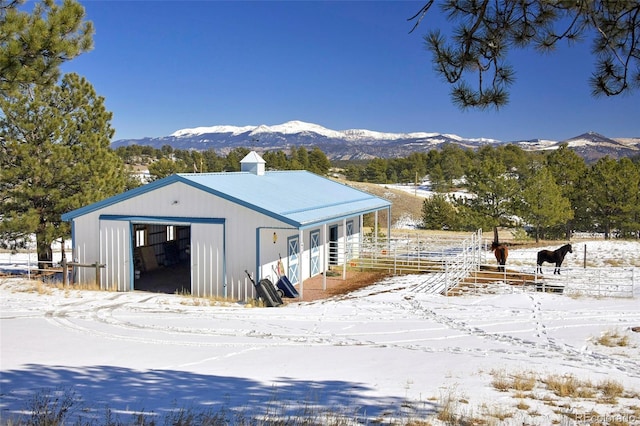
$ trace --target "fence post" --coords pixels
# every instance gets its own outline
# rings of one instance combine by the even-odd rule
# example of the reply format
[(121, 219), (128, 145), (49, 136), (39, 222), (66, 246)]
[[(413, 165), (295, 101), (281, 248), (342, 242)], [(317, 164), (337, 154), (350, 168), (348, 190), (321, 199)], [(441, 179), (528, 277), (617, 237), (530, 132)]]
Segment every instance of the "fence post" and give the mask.
[(449, 286), (449, 259), (445, 260), (445, 295), (448, 296)]
[(96, 279), (96, 283), (98, 287), (98, 288), (102, 288), (101, 285), (100, 269), (100, 265), (99, 262), (95, 262), (94, 267), (95, 265)]
[(67, 287), (68, 283), (68, 273), (67, 262), (66, 257), (63, 257), (61, 262), (62, 266), (63, 282), (63, 287)]
[(397, 250), (398, 244), (395, 244), (394, 246), (394, 250), (393, 259), (394, 257), (393, 264), (393, 270), (394, 275), (397, 275)]

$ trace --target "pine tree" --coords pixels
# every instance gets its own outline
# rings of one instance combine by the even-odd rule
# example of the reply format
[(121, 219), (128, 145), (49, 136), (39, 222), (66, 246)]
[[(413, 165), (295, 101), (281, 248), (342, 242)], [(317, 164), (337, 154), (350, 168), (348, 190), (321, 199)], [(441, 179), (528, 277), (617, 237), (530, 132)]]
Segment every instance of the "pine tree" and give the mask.
[(84, 20), (84, 8), (74, 0), (65, 0), (59, 5), (52, 0), (45, 0), (36, 4), (30, 14), (17, 8), (24, 0), (0, 0), (0, 95), (4, 96), (9, 95), (23, 85), (51, 85), (56, 83), (60, 75), (59, 66), (63, 63), (92, 48), (93, 24)]
[(330, 162), (322, 150), (318, 147), (314, 147), (308, 156), (309, 160), (309, 171), (321, 175), (325, 175), (328, 173), (331, 166)]
[(460, 230), (460, 225), (455, 207), (452, 204), (444, 194), (435, 194), (434, 196), (427, 198), (423, 201), (422, 214), (423, 225), (425, 229), (440, 230)]
[(534, 174), (526, 183), (523, 192), (523, 205), (521, 208), (521, 217), (535, 228), (535, 240), (538, 242), (543, 229), (562, 223), (565, 223), (573, 217), (573, 211), (569, 199), (563, 195), (561, 189), (556, 183), (549, 169), (544, 166)]
[[(436, 71), (452, 85), (451, 94), (453, 103), (463, 108), (498, 108), (508, 103), (509, 94), (507, 89), (515, 80), (515, 71), (507, 61), (511, 49), (532, 47), (541, 52), (550, 52), (561, 41), (576, 42), (593, 37), (593, 54), (596, 61), (590, 82), (593, 94), (611, 96), (630, 92), (640, 87), (640, 6), (639, 0), (589, 1), (444, 0), (438, 3), (441, 10), (448, 18), (448, 24), (453, 28), (448, 34), (433, 28), (424, 38), (426, 47), (432, 53)], [(411, 19), (415, 19), (414, 30), (428, 13), (435, 1), (429, 0)], [(465, 78), (471, 74), (474, 80)]]
[(579, 156), (576, 152), (568, 148), (566, 143), (561, 145), (558, 149), (553, 151), (547, 156), (546, 163), (550, 171), (564, 196), (568, 198), (571, 203), (574, 214), (566, 223), (565, 230), (566, 238), (569, 239), (576, 221), (580, 221), (584, 222), (586, 218), (584, 212), (586, 211), (585, 204), (586, 197), (580, 184), (587, 172), (587, 167), (583, 158)]
[(14, 91), (14, 96), (0, 96), (0, 106), (4, 114), (0, 119), (0, 137), (2, 149), (0, 159), (0, 191), (2, 202), (0, 233), (11, 232), (14, 237), (35, 233), (39, 262), (52, 261), (51, 245), (55, 240), (64, 238), (70, 234), (69, 225), (61, 220), (61, 214), (118, 193), (124, 189), (127, 181), (123, 162), (109, 146), (114, 132), (110, 124), (112, 114), (105, 109), (104, 99), (96, 94), (93, 88), (85, 79), (73, 74), (63, 76), (60, 86), (35, 85), (24, 91)]
[(467, 189), (473, 195), (471, 198), (458, 200), (458, 208), (465, 219), (463, 223), (471, 225), (476, 228), (490, 229), (500, 226), (511, 226), (512, 217), (516, 214), (520, 190), (520, 186), (515, 176), (507, 171), (506, 166), (493, 156), (487, 155), (473, 165), (467, 174)]
[(151, 176), (151, 180), (158, 180), (173, 174), (178, 173), (190, 172), (189, 167), (182, 159), (174, 160), (166, 158), (162, 158), (148, 165), (149, 172)]
[(593, 220), (605, 234), (605, 239), (609, 239), (614, 231), (624, 234), (638, 233), (639, 202), (640, 174), (637, 167), (628, 158), (624, 158), (619, 161), (606, 157), (599, 160), (590, 170), (587, 177), (589, 187), (588, 198), (589, 211)]

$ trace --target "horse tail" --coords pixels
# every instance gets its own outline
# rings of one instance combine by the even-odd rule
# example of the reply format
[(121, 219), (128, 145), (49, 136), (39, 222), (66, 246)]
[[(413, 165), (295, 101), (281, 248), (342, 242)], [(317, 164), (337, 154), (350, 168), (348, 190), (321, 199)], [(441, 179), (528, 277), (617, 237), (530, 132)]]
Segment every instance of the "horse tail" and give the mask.
[(506, 262), (508, 255), (508, 250), (506, 246), (502, 246), (500, 247), (501, 257), (501, 264), (505, 266)]

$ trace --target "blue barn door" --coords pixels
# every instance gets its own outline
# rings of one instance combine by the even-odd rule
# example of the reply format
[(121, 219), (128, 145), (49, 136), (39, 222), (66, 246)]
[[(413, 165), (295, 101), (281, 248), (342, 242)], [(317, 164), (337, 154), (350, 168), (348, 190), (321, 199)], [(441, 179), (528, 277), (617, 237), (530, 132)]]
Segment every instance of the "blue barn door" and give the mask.
[(310, 276), (314, 276), (320, 273), (320, 230), (315, 230), (310, 233)]
[(298, 236), (288, 238), (288, 267), (287, 276), (290, 282), (294, 285), (298, 283), (299, 259), (299, 241)]

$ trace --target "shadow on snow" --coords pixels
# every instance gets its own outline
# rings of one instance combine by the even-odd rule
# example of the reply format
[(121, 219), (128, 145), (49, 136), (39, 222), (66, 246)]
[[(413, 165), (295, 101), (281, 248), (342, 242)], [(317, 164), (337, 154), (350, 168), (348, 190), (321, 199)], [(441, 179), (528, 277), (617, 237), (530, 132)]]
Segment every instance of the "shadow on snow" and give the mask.
[(366, 395), (376, 390), (353, 382), (331, 380), (311, 381), (281, 377), (274, 382), (266, 383), (246, 378), (209, 375), (173, 370), (156, 370), (144, 371), (112, 366), (67, 367), (31, 364), (22, 369), (3, 371), (0, 377), (0, 419), (6, 420), (20, 418), (33, 409), (34, 398), (45, 395), (72, 393), (76, 399), (73, 408), (73, 415), (86, 421), (97, 421), (105, 416), (107, 411), (118, 416), (119, 420), (126, 421), (129, 416), (140, 414), (162, 417), (177, 410), (191, 410), (195, 413), (229, 411), (239, 414), (244, 418), (264, 415), (294, 418), (303, 414), (319, 415), (334, 414), (351, 418), (368, 419), (384, 416), (407, 418), (420, 418), (435, 413), (436, 403), (426, 401), (412, 402), (400, 397), (383, 397)]

